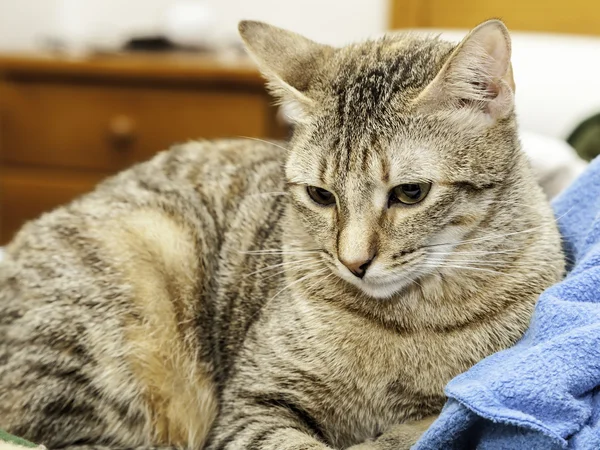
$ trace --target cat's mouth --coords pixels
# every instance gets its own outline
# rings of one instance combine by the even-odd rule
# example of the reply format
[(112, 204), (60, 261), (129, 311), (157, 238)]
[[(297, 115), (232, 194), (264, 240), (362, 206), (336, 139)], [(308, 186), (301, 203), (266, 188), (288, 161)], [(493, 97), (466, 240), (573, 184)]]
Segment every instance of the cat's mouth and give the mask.
[(378, 280), (374, 281), (364, 280), (359, 287), (364, 292), (374, 298), (381, 299), (389, 298), (395, 295), (414, 284), (418, 278), (418, 274), (414, 274), (406, 276), (390, 278), (386, 280)]
[(381, 299), (392, 297), (410, 286), (418, 284), (417, 280), (423, 275), (423, 271), (418, 262), (423, 256), (414, 250), (410, 254), (406, 254), (407, 258), (391, 264), (401, 270), (389, 271), (389, 268), (382, 265), (377, 265), (367, 271), (364, 277), (361, 279), (347, 273), (341, 268), (338, 269), (344, 279), (355, 286), (368, 295), (374, 298)]
[(374, 264), (367, 270), (365, 275), (361, 278), (354, 275), (336, 259), (332, 258), (326, 262), (341, 278), (375, 299), (383, 299), (390, 298), (399, 294), (410, 287), (421, 286), (421, 279), (435, 272), (443, 258), (429, 253), (427, 246), (421, 246), (395, 253), (387, 257), (385, 263), (375, 260)]

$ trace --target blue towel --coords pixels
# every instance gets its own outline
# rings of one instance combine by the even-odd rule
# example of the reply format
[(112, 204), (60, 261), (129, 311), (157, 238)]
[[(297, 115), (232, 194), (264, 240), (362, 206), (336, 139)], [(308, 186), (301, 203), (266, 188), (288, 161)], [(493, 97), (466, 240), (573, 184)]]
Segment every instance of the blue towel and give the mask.
[(521, 340), (513, 347), (490, 356), (454, 379), (446, 386), (446, 393), (449, 399), (439, 418), (412, 449), (416, 450), (453, 449), (513, 450), (517, 449), (548, 450), (567, 448), (590, 450), (600, 449), (600, 158), (597, 158), (576, 182), (553, 203), (555, 213), (564, 241), (565, 253), (573, 263), (565, 280), (547, 289), (539, 298), (529, 329)]

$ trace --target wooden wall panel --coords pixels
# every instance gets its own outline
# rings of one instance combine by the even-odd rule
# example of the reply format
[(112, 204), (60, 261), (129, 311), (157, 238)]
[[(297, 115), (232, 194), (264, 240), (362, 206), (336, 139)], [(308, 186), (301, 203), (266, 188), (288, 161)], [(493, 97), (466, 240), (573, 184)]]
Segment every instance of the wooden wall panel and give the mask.
[(479, 23), (490, 18), (501, 18), (511, 30), (552, 32), (577, 34), (600, 35), (600, 1), (593, 0), (461, 0), (391, 0), (391, 21), (390, 25), (391, 29), (421, 27), (444, 28), (472, 28)]
[(29, 168), (1, 168), (0, 173), (0, 244), (7, 243), (25, 222), (34, 219), (44, 212), (50, 211), (58, 205), (67, 203), (77, 196), (93, 190), (95, 185), (108, 175), (101, 173), (87, 173), (75, 174), (69, 171)]

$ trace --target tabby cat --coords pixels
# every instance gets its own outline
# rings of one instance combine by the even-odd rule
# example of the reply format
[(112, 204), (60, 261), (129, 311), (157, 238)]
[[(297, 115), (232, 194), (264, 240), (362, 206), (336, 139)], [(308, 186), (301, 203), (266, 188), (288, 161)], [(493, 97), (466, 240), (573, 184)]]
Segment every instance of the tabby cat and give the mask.
[(320, 45), (294, 33), (258, 22), (241, 22), (240, 33), (275, 93), (293, 114), (296, 129), (290, 143), (227, 140), (182, 144), (104, 182), (93, 192), (26, 225), (9, 244), (0, 271), (0, 427), (53, 449), (150, 448), (296, 450), (354, 449), (375, 450), (409, 448), (444, 405), (444, 384), (486, 356), (513, 344), (525, 331), (538, 294), (561, 277), (563, 270), (560, 240), (552, 213), (519, 145), (514, 110), (509, 36), (503, 23), (493, 20), (476, 27), (459, 45), (403, 33), (341, 48)]

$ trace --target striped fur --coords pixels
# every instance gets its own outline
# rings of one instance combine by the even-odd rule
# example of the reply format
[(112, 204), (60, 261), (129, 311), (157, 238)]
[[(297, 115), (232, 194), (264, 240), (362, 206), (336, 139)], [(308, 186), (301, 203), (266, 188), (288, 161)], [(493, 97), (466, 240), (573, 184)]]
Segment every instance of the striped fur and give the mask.
[[(300, 112), (290, 143), (229, 140), (190, 143), (173, 148), (102, 183), (93, 192), (26, 225), (8, 246), (0, 271), (0, 427), (51, 448), (91, 449), (324, 450), (329, 449), (380, 450), (409, 448), (442, 408), (444, 384), (489, 354), (513, 344), (524, 332), (538, 293), (561, 278), (564, 267), (554, 217), (519, 147), (513, 110), (508, 38), (500, 22), (484, 23), (458, 47), (439, 40), (396, 35), (339, 49), (322, 46), (292, 33), (248, 21), (241, 26), (242, 35), (278, 95)], [(386, 206), (393, 186), (418, 181), (433, 182), (426, 200), (414, 206)], [(376, 258), (362, 280), (352, 275), (338, 257), (357, 257), (375, 248)], [(317, 206), (306, 193), (307, 184), (327, 189), (336, 195), (335, 207)]]

